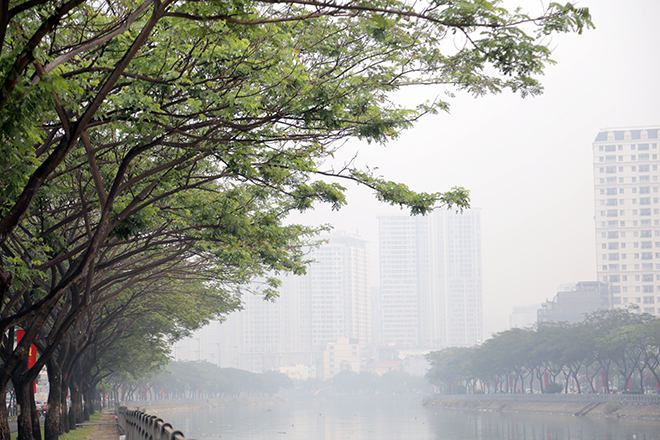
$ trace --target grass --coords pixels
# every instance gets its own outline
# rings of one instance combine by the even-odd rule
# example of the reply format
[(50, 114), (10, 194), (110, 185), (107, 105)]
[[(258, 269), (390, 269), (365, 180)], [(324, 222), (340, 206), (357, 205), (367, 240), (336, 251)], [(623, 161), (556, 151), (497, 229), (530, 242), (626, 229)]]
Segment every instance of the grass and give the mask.
[[(78, 428), (62, 435), (59, 438), (59, 440), (85, 440), (96, 430), (97, 426), (95, 425), (85, 425)], [(89, 421), (84, 423), (98, 423), (102, 415), (98, 412), (91, 416)], [(16, 440), (17, 433), (13, 433), (15, 434), (11, 434), (11, 440)], [(42, 425), (41, 432), (42, 440), (44, 437), (44, 430)]]

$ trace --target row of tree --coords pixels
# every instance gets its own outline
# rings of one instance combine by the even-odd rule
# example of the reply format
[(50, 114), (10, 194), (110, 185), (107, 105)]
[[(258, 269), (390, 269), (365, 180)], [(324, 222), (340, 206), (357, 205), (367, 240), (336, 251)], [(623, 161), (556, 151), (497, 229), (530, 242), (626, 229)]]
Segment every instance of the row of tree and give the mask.
[(660, 383), (660, 320), (649, 314), (639, 313), (639, 309), (602, 310), (589, 314), (584, 321), (571, 325), (564, 323), (545, 323), (529, 328), (514, 328), (496, 334), (478, 347), (453, 347), (431, 353), (427, 356), (432, 366), (426, 377), (445, 393), (473, 392), (564, 392), (589, 393), (606, 392), (619, 391), (656, 389)]
[(280, 389), (293, 387), (293, 381), (283, 374), (275, 371), (260, 373), (254, 373), (233, 368), (221, 368), (210, 362), (171, 362), (164, 368), (156, 372), (151, 373), (139, 380), (132, 380), (112, 378), (108, 382), (112, 389), (117, 401), (153, 400), (174, 399), (185, 399), (234, 397), (246, 394), (252, 396), (271, 396), (276, 394)]
[[(552, 3), (535, 18), (482, 0), (381, 1), (213, 0), (1, 0), (0, 5), (0, 396), (12, 381), (21, 410), (18, 423), (21, 440), (41, 438), (31, 386), (41, 370), (47, 368), (50, 387), (45, 439), (52, 440), (85, 419), (99, 382), (117, 373), (138, 377), (166, 361), (168, 343), (240, 306), (241, 288), (258, 276), (266, 280), (260, 294), (272, 300), (278, 281), (269, 274), (304, 272), (307, 251), (323, 228), (286, 224), (287, 214), (327, 202), (337, 209), (346, 203), (341, 179), (372, 187), (378, 199), (422, 214), (440, 206), (462, 209), (469, 205), (468, 192), (460, 188), (440, 193), (417, 193), (350, 164), (332, 163), (338, 140), (350, 137), (384, 143), (423, 114), (448, 108), (442, 100), (405, 110), (390, 101), (390, 93), (410, 84), (444, 84), (479, 95), (509, 89), (526, 94), (541, 93), (536, 77), (551, 60), (548, 35), (591, 27), (588, 10)], [(10, 439), (6, 407), (0, 404), (0, 440)]]
[(106, 382), (114, 397), (118, 401), (236, 397), (240, 395), (259, 396), (272, 396), (284, 389), (294, 388), (303, 393), (357, 393), (361, 394), (384, 393), (400, 393), (423, 392), (428, 389), (428, 381), (423, 377), (415, 377), (401, 371), (389, 371), (381, 376), (370, 372), (342, 371), (329, 380), (315, 379), (311, 378), (303, 381), (294, 381), (283, 374), (275, 371), (270, 371), (258, 374), (233, 368), (221, 368), (214, 364), (203, 361), (195, 362), (170, 362), (166, 367), (139, 380), (113, 378)]

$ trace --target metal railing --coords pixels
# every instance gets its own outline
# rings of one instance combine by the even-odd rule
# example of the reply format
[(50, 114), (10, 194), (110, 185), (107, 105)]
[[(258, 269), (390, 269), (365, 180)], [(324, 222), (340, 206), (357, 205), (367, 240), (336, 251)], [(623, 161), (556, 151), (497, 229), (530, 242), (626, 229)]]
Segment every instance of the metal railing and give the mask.
[(127, 440), (185, 440), (184, 434), (180, 431), (174, 430), (172, 425), (155, 416), (136, 410), (129, 410), (125, 407), (120, 407), (117, 412), (119, 426), (122, 430)]

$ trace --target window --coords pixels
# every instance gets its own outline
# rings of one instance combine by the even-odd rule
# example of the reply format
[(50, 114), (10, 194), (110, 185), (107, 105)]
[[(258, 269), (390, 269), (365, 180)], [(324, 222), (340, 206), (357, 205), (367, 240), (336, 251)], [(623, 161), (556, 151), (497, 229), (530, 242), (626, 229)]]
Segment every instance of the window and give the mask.
[(609, 184), (616, 184), (616, 177), (607, 177), (606, 179), (606, 183)]
[(610, 276), (609, 277), (609, 281), (612, 282), (620, 282), (620, 276), (618, 275), (612, 275)]
[(641, 242), (641, 248), (644, 249), (648, 249), (652, 248), (652, 242), (650, 241), (645, 241)]
[[(648, 165), (640, 165), (638, 168), (640, 173), (643, 172), (649, 172), (650, 170), (650, 166)], [(633, 168), (632, 171), (636, 171), (633, 169), (636, 167), (631, 167)]]
[(610, 253), (608, 256), (608, 260), (611, 261), (618, 261), (619, 259), (619, 254), (617, 253)]
[(619, 194), (624, 194), (624, 188), (619, 188)]
[(619, 238), (619, 232), (617, 231), (611, 231), (607, 232), (607, 238), (610, 239), (615, 239)]
[(645, 282), (653, 282), (653, 274), (643, 274), (642, 277), (642, 281)]
[(639, 160), (642, 161), (649, 161), (650, 158), (648, 153), (646, 154), (639, 154)]
[(650, 205), (651, 201), (650, 197), (643, 197), (639, 199), (640, 206), (641, 205)]
[(615, 297), (611, 299), (613, 300), (612, 301), (614, 305), (620, 305), (621, 303), (621, 298), (619, 297)]
[[(641, 183), (645, 183), (650, 182), (650, 176), (646, 175), (644, 176), (639, 176), (639, 182)], [(635, 182), (635, 178), (633, 176), (633, 183)]]
[(618, 200), (616, 199), (607, 199), (606, 202), (607, 206), (617, 206), (618, 204)]
[(612, 210), (607, 210), (606, 215), (608, 217), (617, 217), (618, 215), (618, 211), (614, 209), (610, 209)]
[(616, 188), (607, 188), (606, 191), (607, 195), (616, 195), (617, 193)]
[(652, 235), (650, 230), (644, 230), (640, 232), (640, 237), (645, 238), (651, 237)]
[[(617, 242), (611, 242), (609, 243), (608, 244), (608, 249), (613, 250), (619, 249), (619, 243)], [(605, 244), (602, 245), (605, 246)]]
[(605, 161), (608, 162), (615, 162), (616, 160), (616, 156), (614, 155), (607, 155), (609, 156), (605, 156)]
[(639, 144), (637, 147), (637, 149), (642, 151), (649, 150), (649, 144)]
[(651, 252), (643, 252), (641, 255), (641, 259), (644, 260), (649, 260), (653, 259), (653, 253)]
[(606, 145), (605, 147), (605, 151), (608, 152), (616, 151), (616, 146), (614, 145)]
[(639, 193), (642, 194), (650, 194), (650, 187), (640, 187), (639, 189)]

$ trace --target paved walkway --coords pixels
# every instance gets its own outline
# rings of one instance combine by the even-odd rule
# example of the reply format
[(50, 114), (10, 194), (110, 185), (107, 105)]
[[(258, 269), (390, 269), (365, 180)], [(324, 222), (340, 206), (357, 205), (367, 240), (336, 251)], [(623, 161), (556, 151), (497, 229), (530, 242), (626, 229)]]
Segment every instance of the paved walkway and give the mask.
[(118, 440), (119, 436), (117, 422), (115, 419), (115, 415), (114, 410), (106, 409), (102, 414), (99, 424), (96, 429), (86, 440)]

